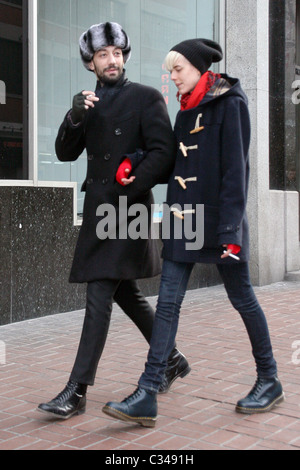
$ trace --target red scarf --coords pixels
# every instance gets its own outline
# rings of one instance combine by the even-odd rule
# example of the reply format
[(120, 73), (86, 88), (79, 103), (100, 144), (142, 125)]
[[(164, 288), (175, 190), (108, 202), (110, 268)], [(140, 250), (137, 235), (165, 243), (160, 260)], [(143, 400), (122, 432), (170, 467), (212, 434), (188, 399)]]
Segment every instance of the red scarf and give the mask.
[(215, 83), (221, 76), (210, 71), (209, 71), (202, 75), (198, 83), (193, 91), (182, 96), (180, 101), (180, 95), (178, 92), (177, 97), (181, 104), (181, 109), (182, 111), (186, 110), (191, 109), (199, 105), (199, 104), (211, 88)]

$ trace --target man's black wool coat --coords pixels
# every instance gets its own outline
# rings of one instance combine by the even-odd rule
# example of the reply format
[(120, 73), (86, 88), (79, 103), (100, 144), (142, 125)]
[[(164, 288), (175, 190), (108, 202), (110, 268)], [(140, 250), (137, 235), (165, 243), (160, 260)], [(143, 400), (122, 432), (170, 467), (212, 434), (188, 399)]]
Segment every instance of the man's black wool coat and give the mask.
[[(153, 88), (130, 82), (123, 76), (116, 85), (101, 87), (98, 82), (96, 94), (100, 99), (93, 109), (89, 110), (85, 120), (77, 126), (72, 125), (68, 112), (60, 128), (56, 141), (56, 151), (59, 161), (75, 161), (86, 148), (88, 159), (87, 176), (82, 188), (86, 192), (84, 206), (83, 219), (70, 276), (70, 282), (80, 283), (103, 279), (117, 279), (122, 280), (148, 278), (158, 275), (161, 269), (161, 263), (156, 240), (151, 239), (150, 233), (151, 225), (151, 205), (154, 201), (151, 189), (158, 183), (166, 182), (174, 166), (175, 150), (175, 140), (164, 99), (160, 93)], [(138, 203), (145, 207), (149, 228), (149, 236), (138, 239), (123, 236), (124, 239), (118, 239), (119, 221), (119, 196), (127, 196), (128, 206)], [(116, 224), (117, 240), (111, 237), (101, 241), (96, 232), (98, 223), (108, 214), (97, 215), (97, 209), (104, 204), (113, 205), (116, 209)], [(125, 155), (131, 155), (135, 169), (131, 174), (136, 176), (135, 182), (124, 188), (115, 179), (118, 168)], [(143, 158), (139, 158), (138, 148), (144, 152)], [(135, 217), (127, 219), (129, 225)]]

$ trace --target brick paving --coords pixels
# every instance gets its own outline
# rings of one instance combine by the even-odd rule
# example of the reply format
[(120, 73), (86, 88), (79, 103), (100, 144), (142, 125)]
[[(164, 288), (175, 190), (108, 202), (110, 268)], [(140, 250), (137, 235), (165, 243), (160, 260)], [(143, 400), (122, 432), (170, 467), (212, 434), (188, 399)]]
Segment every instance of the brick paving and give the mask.
[[(121, 400), (133, 391), (144, 364), (147, 351), (145, 342), (138, 331), (118, 308), (114, 308), (110, 332), (104, 354), (99, 367), (95, 387), (89, 389), (87, 410), (85, 414), (67, 421), (50, 420), (36, 411), (37, 404), (52, 398), (64, 387), (73, 363), (82, 326), (83, 311), (67, 313), (0, 327), (0, 450), (90, 450), (125, 451), (150, 450), (154, 452), (166, 450), (300, 450), (300, 282), (283, 282), (255, 289), (268, 318), (274, 350), (286, 395), (286, 401), (270, 413), (250, 416), (236, 414), (234, 410), (236, 401), (247, 394), (256, 379), (255, 369), (247, 336), (240, 318), (230, 305), (222, 286), (212, 287), (191, 291), (187, 294), (182, 312), (178, 337), (178, 345), (188, 358), (193, 372), (183, 380), (179, 379), (168, 394), (159, 397), (159, 418), (155, 429), (148, 429), (116, 421), (102, 414), (102, 407), (108, 400)], [(157, 300), (151, 297), (150, 301), (154, 306)]]

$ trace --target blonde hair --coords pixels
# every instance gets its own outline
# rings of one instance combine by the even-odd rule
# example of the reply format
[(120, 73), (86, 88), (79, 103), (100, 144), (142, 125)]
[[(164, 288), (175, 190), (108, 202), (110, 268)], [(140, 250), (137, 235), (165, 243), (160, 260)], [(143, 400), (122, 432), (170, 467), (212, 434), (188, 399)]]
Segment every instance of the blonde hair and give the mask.
[(184, 56), (178, 52), (174, 51), (170, 51), (166, 57), (165, 60), (165, 65), (168, 71), (171, 72), (174, 68), (178, 60), (182, 57)]

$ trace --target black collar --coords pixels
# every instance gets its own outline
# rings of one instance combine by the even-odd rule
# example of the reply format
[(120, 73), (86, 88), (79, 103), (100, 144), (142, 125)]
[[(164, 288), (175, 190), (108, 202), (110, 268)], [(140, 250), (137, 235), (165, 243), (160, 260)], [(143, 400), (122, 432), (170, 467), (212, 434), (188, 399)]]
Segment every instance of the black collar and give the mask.
[(124, 70), (118, 81), (112, 84), (106, 83), (103, 84), (99, 79), (97, 82), (97, 90), (100, 89), (110, 89), (119, 88), (121, 87), (128, 81), (125, 74), (125, 70)]

